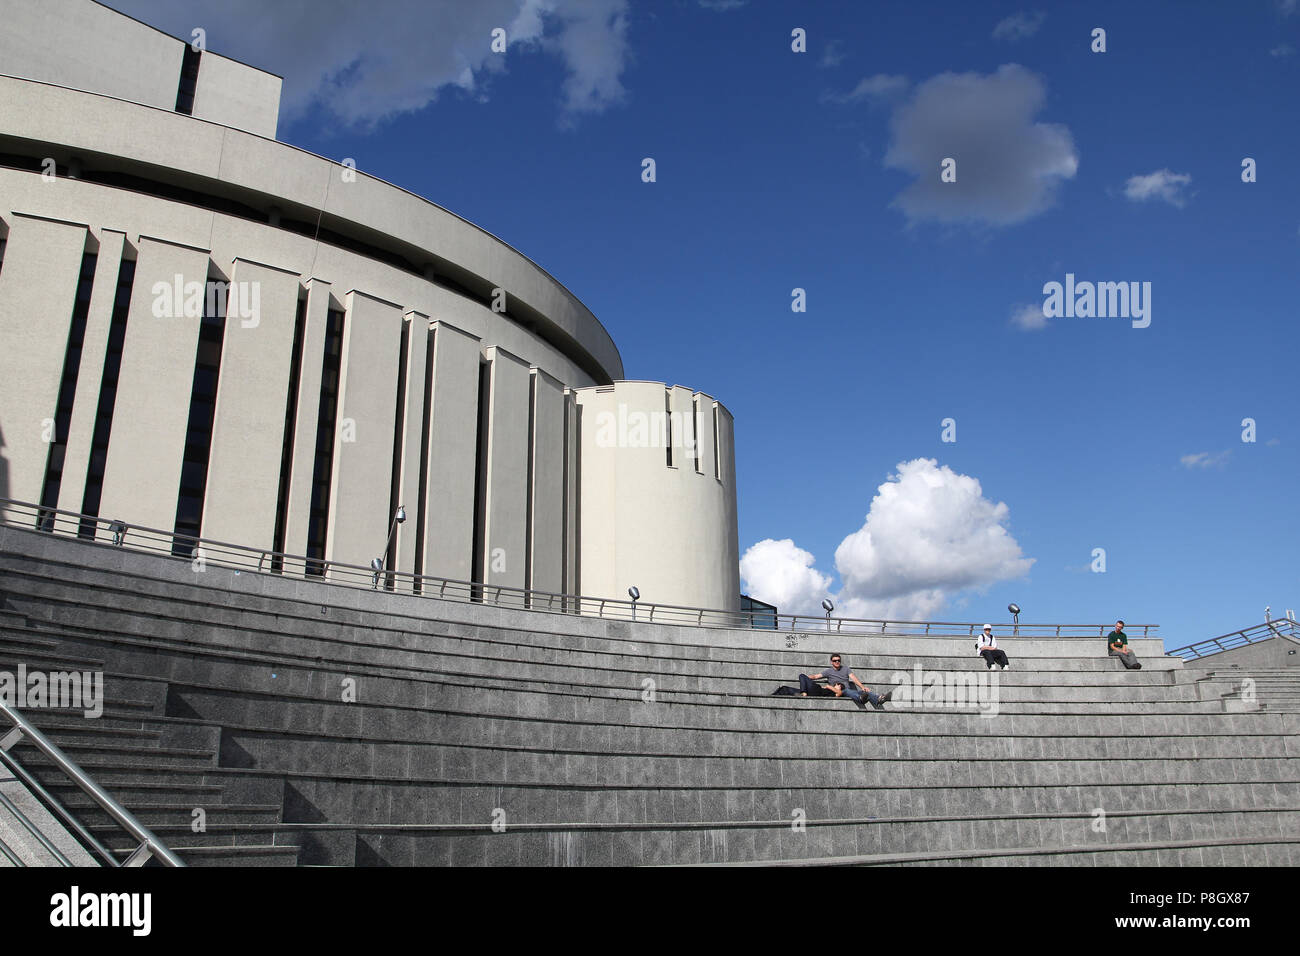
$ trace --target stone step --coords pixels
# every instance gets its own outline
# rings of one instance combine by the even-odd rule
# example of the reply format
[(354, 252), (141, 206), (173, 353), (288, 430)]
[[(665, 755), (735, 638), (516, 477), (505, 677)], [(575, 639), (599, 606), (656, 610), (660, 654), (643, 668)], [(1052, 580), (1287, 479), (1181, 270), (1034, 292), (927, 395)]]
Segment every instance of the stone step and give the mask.
[[(112, 796), (123, 805), (132, 808), (160, 805), (187, 804), (192, 807), (204, 806), (223, 802), (223, 788), (218, 785), (187, 784), (176, 782), (142, 782), (130, 786), (115, 784), (109, 789)], [(64, 778), (63, 782), (51, 780), (42, 783), (66, 808), (76, 805), (92, 805), (93, 801), (78, 787)]]
[[(227, 827), (254, 824), (272, 825), (280, 823), (281, 810), (279, 806), (206, 804), (156, 804), (131, 805), (123, 803), (141, 822), (156, 833), (161, 829), (193, 831), (193, 825), (201, 819), (208, 833)], [(80, 805), (64, 804), (96, 836), (102, 831), (120, 830), (107, 813), (88, 802)], [(195, 818), (194, 811), (200, 809), (205, 813), (203, 818)], [(204, 837), (205, 833), (195, 833), (196, 838)]]
[[(896, 735), (900, 733), (950, 734), (975, 733), (991, 736), (1046, 735), (1061, 736), (1116, 735), (1165, 736), (1205, 733), (1292, 733), (1295, 723), (1282, 715), (1202, 713), (1063, 713), (1005, 714), (993, 720), (972, 714), (939, 709), (914, 713), (861, 711), (849, 701), (725, 697), (710, 702), (645, 702), (639, 697), (594, 696), (576, 689), (566, 692), (538, 691), (530, 688), (511, 691), (429, 683), (402, 686), (384, 685), (381, 680), (357, 681), (358, 703), (335, 701), (341, 682), (322, 674), (313, 697), (300, 696), (287, 690), (270, 693), (234, 692), (199, 686), (172, 686), (169, 709), (183, 708), (185, 715), (226, 725), (319, 729), (329, 733), (353, 733), (397, 721), (427, 728), (441, 713), (478, 715), (483, 718), (599, 724), (608, 726), (694, 728), (729, 733), (762, 730)], [(405, 704), (396, 691), (409, 689), (408, 700), (421, 690), (425, 699)]]
[[(810, 819), (836, 819), (952, 813), (1004, 814), (1112, 811), (1191, 809), (1224, 810), (1299, 805), (1300, 782), (1261, 784), (1159, 784), (1141, 780), (1120, 784), (1062, 784), (1026, 786), (1011, 790), (995, 782), (985, 786), (895, 786), (890, 777), (862, 786), (804, 784), (800, 787), (603, 786), (575, 781), (552, 785), (503, 784), (494, 786), (464, 782), (401, 781), (384, 788), (377, 798), (372, 779), (293, 777), (284, 812), (285, 823), (348, 822), (376, 824), (488, 825), (499, 812), (511, 823), (572, 822), (631, 825), (751, 820), (789, 820), (797, 808)], [(364, 821), (356, 816), (364, 807)]]
[(1258, 837), (1216, 840), (1161, 841), (1156, 843), (1134, 843), (1104, 847), (1017, 847), (1001, 849), (957, 852), (918, 852), (772, 861), (752, 861), (719, 865), (736, 866), (1029, 866), (1151, 867), (1300, 866), (1299, 841), (1291, 834), (1273, 834), (1264, 839)]
[[(299, 671), (337, 668), (397, 677), (437, 674), (468, 683), (503, 674), (503, 662), (459, 655), (443, 655), (428, 650), (405, 654), (406, 666), (357, 665), (337, 648), (329, 648), (329, 657), (275, 652), (267, 648), (246, 651), (151, 636), (101, 637), (72, 630), (46, 631), (63, 636), (66, 645), (81, 647), (111, 659), (110, 669), (137, 673), (141, 660), (149, 660), (155, 669), (163, 668), (169, 677), (182, 678), (212, 664), (247, 665), (261, 668), (272, 666), (284, 671), (286, 680), (299, 680)], [(639, 687), (648, 675), (669, 689), (722, 692), (738, 689), (747, 693), (768, 694), (780, 683), (797, 683), (798, 671), (785, 663), (725, 662), (621, 655), (621, 667), (592, 667), (592, 655), (565, 652), (574, 663), (504, 660), (505, 669), (512, 681)], [(1036, 665), (1049, 664), (1058, 667), (1079, 662), (1045, 659), (1030, 666), (995, 672), (999, 684), (1011, 688), (1091, 685), (1140, 695), (1160, 686), (1176, 697), (1196, 697), (1195, 691), (1184, 690), (1171, 671), (1147, 670), (1125, 673), (1119, 663), (1104, 659), (1087, 662), (1103, 668), (1085, 673), (1060, 670), (1043, 671)], [(886, 685), (899, 679), (914, 679), (916, 657), (873, 658), (868, 666), (853, 671), (869, 684)], [(957, 673), (992, 679), (982, 662), (961, 658), (925, 658), (925, 672)], [(364, 650), (368, 658), (382, 658), (384, 653), (372, 647)], [(353, 657), (362, 649), (344, 644)], [(514, 647), (510, 653), (523, 654), (526, 648)], [(164, 667), (157, 659), (174, 656)], [(187, 671), (166, 670), (178, 666), (187, 667)]]
[[(377, 859), (390, 866), (588, 866), (716, 863), (849, 857), (918, 852), (950, 857), (966, 852), (982, 854), (1006, 846), (1072, 847), (1104, 852), (1111, 846), (1154, 845), (1177, 841), (1193, 843), (1234, 840), (1272, 844), (1280, 834), (1294, 835), (1300, 811), (1262, 809), (1248, 811), (1107, 813), (1104, 833), (1093, 829), (1099, 819), (1090, 813), (1012, 817), (975, 815), (959, 817), (806, 821), (800, 830), (787, 820), (664, 826), (510, 825), (508, 818), (503, 832), (494, 832), (490, 823), (471, 827), (356, 827), (358, 859), (366, 848)], [(306, 831), (313, 826), (281, 827), (282, 834)]]
[(104, 670), (104, 661), (34, 646), (19, 647), (6, 640), (0, 643), (0, 670), (17, 674), (20, 663), (28, 673), (36, 671), (57, 671), (98, 672)]
[[(45, 599), (65, 597), (60, 619), (69, 624), (84, 623), (108, 633), (130, 633), (134, 618), (145, 612), (155, 619), (149, 633), (156, 637), (204, 636), (206, 625), (214, 624), (207, 637), (225, 636), (229, 647), (230, 630), (261, 631), (280, 639), (341, 637), (359, 644), (383, 647), (418, 646), (438, 637), (440, 623), (460, 638), (472, 638), (483, 626), (434, 621), (392, 617), (394, 634), (387, 634), (384, 619), (350, 622), (345, 608), (332, 620), (322, 620), (318, 607), (243, 595), (239, 599), (253, 606), (235, 612), (214, 602), (211, 590), (149, 580), (144, 591), (82, 580), (85, 569), (69, 567), (62, 569), (74, 579), (51, 581), (28, 574), (29, 591)], [(557, 628), (602, 626), (612, 636), (606, 639), (587, 633), (572, 643), (589, 651), (607, 649), (620, 654), (647, 642), (620, 641), (619, 634), (638, 632), (667, 635), (681, 631), (699, 642), (687, 656), (748, 658), (775, 655), (801, 669), (810, 653), (816, 660), (824, 656), (820, 650), (789, 648), (725, 647), (719, 639), (734, 633), (724, 630), (653, 627), (552, 615)], [(863, 635), (842, 635), (846, 654), (871, 654), (882, 648), (897, 647), (910, 653), (934, 653), (973, 661), (970, 635), (957, 638), (868, 637)], [(1119, 663), (1105, 657), (1104, 638), (1046, 639), (1017, 639), (1016, 653), (1022, 657), (1053, 656), (1053, 650), (1114, 666)], [(1182, 659), (1163, 658), (1160, 642), (1134, 640), (1134, 647), (1152, 669), (1182, 669)], [(739, 631), (747, 645), (782, 642), (785, 638), (770, 631)], [(422, 600), (432, 618), (442, 612), (463, 616), (467, 606)], [(72, 602), (86, 599), (86, 586), (94, 589), (97, 602), (79, 607)], [(278, 613), (257, 612), (255, 606), (269, 604), (278, 607)], [(18, 573), (12, 568), (4, 568), (0, 555), (0, 578)], [(689, 646), (665, 640), (663, 647), (681, 648)], [(821, 635), (814, 644), (838, 640)], [(517, 643), (528, 645), (528, 638), (519, 633)], [(130, 609), (124, 614), (108, 609), (113, 606)], [(168, 591), (166, 598), (149, 592)], [(574, 635), (553, 635), (561, 641)], [(252, 643), (265, 644), (265, 635)]]
[[(107, 742), (83, 743), (74, 741), (61, 746), (66, 756), (94, 776), (99, 769), (122, 767), (149, 767), (166, 768), (215, 766), (215, 755), (212, 751), (157, 747), (137, 747)], [(18, 757), (28, 767), (46, 765), (53, 766), (43, 754), (27, 744), (19, 743)]]
[[(246, 845), (232, 846), (213, 845), (199, 847), (189, 846), (175, 854), (190, 867), (295, 867), (298, 862), (298, 847), (289, 845)], [(114, 850), (115, 854), (123, 860), (131, 851), (124, 847)]]
[(95, 719), (84, 719), (77, 723), (63, 717), (52, 717), (40, 710), (25, 712), (25, 716), (60, 747), (66, 750), (72, 744), (91, 745), (101, 742), (115, 744), (120, 747), (131, 746), (135, 749), (149, 749), (158, 747), (161, 742), (161, 732), (154, 730), (134, 729), (103, 723)]
[(1191, 783), (1200, 780), (1236, 780), (1240, 782), (1290, 782), (1300, 779), (1300, 766), (1293, 758), (1109, 759), (1057, 759), (963, 760), (884, 757), (847, 759), (843, 756), (749, 756), (561, 753), (415, 743), (359, 743), (344, 739), (304, 739), (248, 733), (230, 734), (223, 740), (223, 765), (287, 771), (332, 773), (344, 778), (350, 774), (403, 779), (452, 780), (498, 785), (508, 783), (558, 783), (577, 779), (623, 787), (637, 780), (652, 780), (661, 786), (791, 786), (818, 779), (862, 787), (887, 775), (892, 786), (915, 786), (1002, 781), (1007, 787), (1037, 784), (1083, 784), (1101, 779), (1142, 779), (1154, 782)]
[[(135, 766), (98, 767), (93, 774), (95, 781), (115, 797), (119, 791), (148, 786), (218, 787), (222, 798), (219, 802), (230, 804), (248, 803), (265, 804), (283, 804), (287, 775), (250, 769), (213, 767), (161, 767), (145, 765)], [(44, 777), (32, 770), (45, 783)]]

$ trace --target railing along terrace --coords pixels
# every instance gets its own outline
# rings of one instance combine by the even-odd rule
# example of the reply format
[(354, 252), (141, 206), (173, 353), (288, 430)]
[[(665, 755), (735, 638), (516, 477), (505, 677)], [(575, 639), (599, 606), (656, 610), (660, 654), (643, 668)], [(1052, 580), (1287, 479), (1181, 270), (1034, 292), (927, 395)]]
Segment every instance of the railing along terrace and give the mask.
[(1287, 618), (1269, 621), (1213, 638), (1202, 641), (1167, 652), (1169, 656), (1178, 656), (1187, 661), (1208, 657), (1224, 651), (1270, 639), (1276, 636), (1284, 636), (1300, 640), (1300, 625), (1295, 621)]
[[(77, 538), (103, 546), (112, 546), (235, 570), (298, 577), (338, 586), (360, 587), (445, 600), (547, 612), (672, 625), (806, 633), (883, 634), (898, 636), (976, 636), (983, 624), (967, 622), (894, 621), (809, 615), (774, 614), (769, 610), (733, 611), (558, 593), (480, 582), (471, 582), (367, 567), (262, 549), (132, 525), (124, 522), (0, 498), (0, 525)], [(1071, 638), (1105, 637), (1111, 624), (1023, 624), (997, 625), (1001, 632), (1012, 636)], [(1131, 625), (1127, 630), (1131, 636), (1155, 637), (1158, 625)]]

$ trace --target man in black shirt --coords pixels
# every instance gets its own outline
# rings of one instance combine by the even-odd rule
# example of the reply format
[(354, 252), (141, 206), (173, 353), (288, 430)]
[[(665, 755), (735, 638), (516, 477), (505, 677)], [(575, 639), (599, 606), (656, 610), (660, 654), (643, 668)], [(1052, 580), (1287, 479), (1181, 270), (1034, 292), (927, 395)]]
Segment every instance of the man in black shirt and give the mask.
[(815, 675), (800, 675), (801, 690), (806, 694), (826, 693), (816, 682), (825, 678), (827, 688), (837, 696), (845, 695), (850, 697), (859, 707), (863, 707), (864, 698), (875, 710), (884, 710), (883, 704), (892, 698), (892, 690), (883, 695), (876, 695), (864, 684), (844, 665), (840, 653), (831, 654), (830, 667)]
[(1135, 653), (1128, 645), (1128, 640), (1123, 631), (1124, 623), (1121, 619), (1116, 625), (1115, 629), (1107, 638), (1109, 656), (1119, 657), (1126, 669), (1141, 669), (1142, 665), (1137, 661)]

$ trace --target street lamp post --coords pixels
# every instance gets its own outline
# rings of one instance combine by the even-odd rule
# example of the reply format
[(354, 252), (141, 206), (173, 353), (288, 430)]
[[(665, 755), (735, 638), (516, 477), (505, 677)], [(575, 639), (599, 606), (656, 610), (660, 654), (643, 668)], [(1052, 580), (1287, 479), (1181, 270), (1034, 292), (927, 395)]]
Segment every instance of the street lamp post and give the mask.
[(392, 542), (397, 526), (406, 520), (405, 506), (399, 505), (392, 522), (383, 555), (372, 560), (371, 567), (374, 572), (373, 588), (377, 588), (379, 577), (383, 573), (387, 556), (392, 546)]

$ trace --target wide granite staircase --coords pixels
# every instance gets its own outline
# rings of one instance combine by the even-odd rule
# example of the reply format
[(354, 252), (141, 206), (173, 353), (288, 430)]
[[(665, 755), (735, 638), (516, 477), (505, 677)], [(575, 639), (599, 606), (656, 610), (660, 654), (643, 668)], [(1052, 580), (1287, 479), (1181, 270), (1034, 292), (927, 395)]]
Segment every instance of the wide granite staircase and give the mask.
[[(1145, 669), (1128, 673), (1106, 656), (1103, 638), (1000, 638), (1013, 668), (990, 676), (964, 632), (915, 637), (788, 633), (653, 625), (445, 602), (207, 566), (0, 526), (0, 668), (103, 669), (109, 703), (97, 721), (59, 711), (28, 714), (187, 863), (336, 865), (657, 864), (1294, 864), (1300, 861), (1300, 715), (1273, 709), (1236, 710), (1212, 682), (1199, 681), (1153, 640), (1133, 639)], [(771, 697), (775, 686), (822, 667), (830, 650), (842, 651), (856, 673), (874, 687), (935, 673), (997, 681), (980, 701), (891, 703), (884, 712), (860, 711), (848, 701)]]

